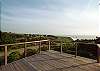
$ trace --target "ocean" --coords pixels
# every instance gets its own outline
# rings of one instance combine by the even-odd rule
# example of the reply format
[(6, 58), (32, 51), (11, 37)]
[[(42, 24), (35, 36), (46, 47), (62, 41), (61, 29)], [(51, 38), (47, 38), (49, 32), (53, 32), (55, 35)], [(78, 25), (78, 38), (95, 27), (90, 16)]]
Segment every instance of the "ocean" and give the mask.
[(89, 39), (87, 40), (92, 39), (96, 39), (96, 35), (68, 35), (68, 37), (70, 37), (74, 40), (80, 39), (78, 40), (85, 39)]

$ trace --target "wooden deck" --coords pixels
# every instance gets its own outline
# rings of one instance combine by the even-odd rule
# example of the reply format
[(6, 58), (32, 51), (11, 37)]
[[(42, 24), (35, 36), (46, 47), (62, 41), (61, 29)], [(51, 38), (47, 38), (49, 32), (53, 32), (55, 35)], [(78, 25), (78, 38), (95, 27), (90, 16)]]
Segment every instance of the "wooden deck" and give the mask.
[(32, 56), (24, 58), (8, 64), (0, 67), (0, 71), (100, 71), (100, 65), (99, 67), (95, 61), (94, 62), (91, 60), (83, 58), (80, 57), (76, 58), (72, 55), (64, 53), (60, 54), (61, 53), (54, 51), (50, 51), (52, 52), (41, 52), (41, 54), (32, 55)]

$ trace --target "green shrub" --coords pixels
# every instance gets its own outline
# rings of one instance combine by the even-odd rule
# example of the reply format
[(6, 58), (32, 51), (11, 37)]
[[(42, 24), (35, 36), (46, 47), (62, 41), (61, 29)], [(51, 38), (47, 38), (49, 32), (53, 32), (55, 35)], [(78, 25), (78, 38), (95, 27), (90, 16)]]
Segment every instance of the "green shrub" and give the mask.
[(3, 65), (4, 63), (4, 57), (2, 56), (0, 56), (0, 65)]
[(8, 62), (12, 62), (17, 60), (21, 58), (21, 56), (19, 52), (17, 51), (15, 52), (13, 52), (9, 54), (8, 58)]
[(57, 51), (61, 51), (61, 50), (60, 46), (54, 46), (53, 50)]
[(42, 48), (41, 46), (41, 51), (45, 51), (49, 49), (48, 48), (47, 46), (43, 46)]
[(27, 49), (26, 52), (26, 56), (30, 56), (36, 54), (37, 52), (37, 50), (35, 49)]

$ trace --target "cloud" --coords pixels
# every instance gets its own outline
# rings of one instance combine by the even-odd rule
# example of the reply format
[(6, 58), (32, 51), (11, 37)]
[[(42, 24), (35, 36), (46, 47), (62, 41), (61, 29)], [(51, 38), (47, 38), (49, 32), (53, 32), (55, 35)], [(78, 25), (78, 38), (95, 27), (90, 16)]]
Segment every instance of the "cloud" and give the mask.
[[(98, 14), (99, 18), (100, 19), (100, 1), (98, 2), (99, 6), (99, 16)], [(100, 35), (100, 21), (99, 19), (99, 37)]]
[[(76, 2), (67, 1), (67, 3), (66, 4), (66, 0), (43, 0), (43, 2), (42, 3), (36, 2), (38, 4), (33, 5), (33, 7), (26, 7), (30, 5), (25, 2), (24, 4), (22, 3), (21, 3), (23, 6), (6, 6), (2, 8), (2, 12), (1, 16), (2, 16), (1, 20), (2, 22), (1, 27), (3, 31), (22, 32), (27, 33), (39, 33), (56, 34), (65, 34), (86, 33), (86, 34), (90, 33), (97, 34), (98, 32), (98, 11), (96, 5), (96, 1), (94, 5), (93, 3), (95, 2), (91, 0), (86, 1), (87, 0)], [(95, 7), (90, 8), (91, 6), (92, 5)], [(89, 2), (91, 3), (87, 3), (88, 2)], [(38, 5), (40, 6), (37, 6)]]

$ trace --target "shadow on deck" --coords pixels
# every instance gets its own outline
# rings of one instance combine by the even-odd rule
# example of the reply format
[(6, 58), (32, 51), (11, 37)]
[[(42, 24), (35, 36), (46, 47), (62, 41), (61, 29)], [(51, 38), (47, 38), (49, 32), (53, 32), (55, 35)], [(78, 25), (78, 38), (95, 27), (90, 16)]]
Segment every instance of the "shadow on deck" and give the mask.
[(87, 59), (88, 58), (79, 57), (75, 58), (73, 55), (65, 53), (60, 54), (59, 52), (55, 51), (45, 51), (47, 52), (42, 52), (39, 54), (37, 54), (27, 57), (24, 58), (8, 64), (0, 67), (0, 71), (100, 71), (100, 66), (98, 66), (95, 60)]

